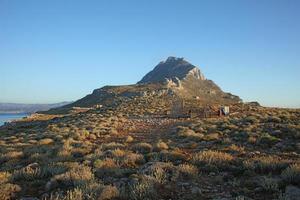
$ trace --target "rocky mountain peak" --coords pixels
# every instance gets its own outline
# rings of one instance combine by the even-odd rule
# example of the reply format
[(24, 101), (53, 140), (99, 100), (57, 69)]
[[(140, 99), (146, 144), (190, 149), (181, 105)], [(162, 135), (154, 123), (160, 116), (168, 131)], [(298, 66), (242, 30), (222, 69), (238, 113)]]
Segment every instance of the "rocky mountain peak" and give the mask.
[(160, 82), (164, 82), (168, 80), (178, 80), (176, 79), (182, 80), (188, 76), (192, 76), (197, 79), (201, 80), (205, 80), (205, 76), (201, 73), (200, 69), (188, 62), (183, 58), (179, 58), (171, 56), (166, 59), (166, 60), (161, 62), (151, 71), (143, 77), (141, 81), (138, 82), (138, 84), (155, 83)]
[(207, 105), (208, 104), (227, 104), (236, 103), (241, 101), (240, 97), (222, 91), (220, 87), (211, 80), (206, 79), (198, 68), (182, 58), (173, 57), (169, 57), (164, 61), (160, 62), (153, 70), (144, 76), (138, 83), (139, 84), (115, 86), (107, 86), (94, 90), (92, 94), (89, 94), (73, 103), (56, 109), (49, 110), (47, 113), (55, 114), (68, 113), (75, 107), (93, 108), (94, 107), (100, 105), (104, 108), (118, 108), (124, 106), (134, 105), (132, 111), (139, 110), (138, 106), (145, 106), (146, 104), (153, 109), (160, 109), (162, 104), (166, 105), (165, 109), (170, 109), (170, 106), (174, 100), (174, 97), (184, 99), (191, 102), (197, 101), (197, 104)]

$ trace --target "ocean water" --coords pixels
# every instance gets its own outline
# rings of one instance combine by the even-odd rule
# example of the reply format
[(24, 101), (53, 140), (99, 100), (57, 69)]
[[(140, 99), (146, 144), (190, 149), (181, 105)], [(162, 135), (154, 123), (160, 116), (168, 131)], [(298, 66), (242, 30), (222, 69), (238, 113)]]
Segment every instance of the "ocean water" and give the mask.
[(17, 119), (20, 119), (29, 115), (27, 114), (19, 113), (21, 114), (0, 114), (0, 126), (1, 126), (6, 122)]

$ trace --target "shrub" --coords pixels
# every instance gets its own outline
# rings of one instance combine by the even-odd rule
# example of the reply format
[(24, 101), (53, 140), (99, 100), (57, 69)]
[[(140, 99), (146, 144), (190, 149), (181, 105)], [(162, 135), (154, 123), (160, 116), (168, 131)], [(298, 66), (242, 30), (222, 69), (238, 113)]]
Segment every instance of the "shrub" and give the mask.
[(5, 183), (9, 181), (11, 177), (11, 174), (8, 172), (0, 172), (0, 184), (1, 184)]
[(45, 178), (61, 173), (65, 172), (65, 168), (57, 166), (46, 166), (40, 167), (37, 163), (33, 163), (19, 170), (14, 171), (12, 177), (14, 181), (22, 180), (27, 181), (33, 181), (37, 179), (41, 179)]
[(132, 146), (132, 150), (140, 153), (147, 154), (145, 153), (150, 153), (152, 150), (152, 146), (151, 144), (142, 142), (143, 143), (138, 143)]
[(118, 191), (117, 187), (113, 186), (105, 186), (100, 195), (98, 199), (99, 200), (109, 200), (119, 197), (119, 189)]
[(148, 177), (143, 177), (142, 180), (141, 180), (134, 184), (130, 187), (130, 194), (129, 192), (130, 199), (137, 200), (153, 200), (158, 199), (158, 194), (156, 191), (155, 187), (155, 183)]
[(248, 143), (252, 144), (256, 144), (257, 140), (257, 138), (253, 136), (249, 136), (248, 141), (247, 139)]
[(38, 144), (41, 145), (48, 145), (53, 143), (54, 142), (53, 139), (49, 138), (47, 138), (39, 140)]
[(290, 166), (283, 171), (281, 175), (283, 179), (286, 183), (292, 184), (296, 184), (300, 185), (300, 164), (294, 164)]
[(83, 195), (84, 197), (83, 191), (79, 188), (75, 188), (71, 190), (67, 190), (66, 193), (59, 192), (53, 193), (51, 193), (49, 197), (46, 197), (42, 199), (44, 200), (82, 200), (84, 199)]
[(156, 151), (167, 150), (169, 148), (167, 144), (164, 142), (160, 141), (156, 143), (154, 148)]
[(117, 165), (115, 160), (110, 158), (105, 158), (104, 160), (98, 159), (94, 161), (94, 167), (97, 168), (115, 168), (119, 166)]
[(134, 141), (134, 138), (131, 136), (127, 136), (126, 140), (125, 141), (126, 143), (130, 143)]
[(96, 199), (101, 196), (100, 195), (104, 188), (104, 185), (100, 182), (102, 181), (98, 182), (94, 180), (92, 181), (91, 181), (84, 185), (80, 186), (80, 188), (84, 193), (85, 200), (86, 199)]
[(154, 152), (146, 155), (146, 159), (148, 160), (155, 161), (159, 161), (170, 162), (168, 161), (175, 162), (180, 162), (180, 163), (187, 160), (188, 158), (186, 154), (180, 150), (179, 149), (175, 149), (173, 150), (163, 150), (159, 152)]
[(214, 140), (218, 140), (219, 138), (219, 134), (217, 133), (211, 133), (209, 134), (208, 134), (203, 138), (208, 141)]
[(120, 133), (116, 130), (118, 129), (112, 128), (110, 130), (110, 134), (113, 135), (118, 135)]
[(278, 191), (279, 187), (278, 189), (278, 180), (274, 178), (265, 177), (265, 176), (261, 178), (257, 181), (259, 181), (259, 185), (263, 188), (264, 191), (269, 192), (274, 192)]
[(23, 155), (24, 155), (22, 151), (11, 151), (7, 153), (4, 155), (4, 156), (6, 160), (14, 159), (18, 159), (23, 157)]
[(249, 138), (249, 132), (245, 131), (239, 131), (234, 134), (234, 139), (235, 139), (239, 141), (243, 141), (243, 142), (248, 140)]
[(196, 165), (201, 167), (203, 165), (213, 165), (219, 168), (227, 167), (233, 160), (234, 158), (230, 154), (217, 151), (207, 150), (209, 151), (204, 151), (194, 154), (192, 158), (192, 163), (194, 163)]
[(267, 122), (278, 123), (282, 122), (281, 121), (281, 119), (279, 117), (275, 116), (270, 116), (269, 118), (268, 116)]
[(121, 157), (122, 157), (127, 153), (123, 150), (119, 149), (114, 149), (116, 150), (112, 150), (111, 153), (113, 157), (118, 157), (116, 158)]
[(102, 149), (103, 151), (107, 150), (122, 149), (124, 148), (124, 145), (119, 143), (113, 142), (105, 144), (102, 145)]
[(263, 133), (260, 137), (259, 140), (259, 144), (270, 146), (271, 146), (279, 142), (280, 141), (282, 141), (279, 138), (272, 136), (267, 133)]
[(68, 140), (64, 140), (63, 143), (62, 147), (60, 147), (57, 151), (57, 155), (60, 157), (67, 157), (71, 155), (72, 145), (70, 144), (74, 141), (70, 139), (66, 139)]
[(61, 191), (58, 190), (57, 192), (49, 194), (51, 195), (42, 199), (44, 200), (84, 200), (89, 199), (87, 200), (97, 199), (100, 195), (100, 194), (103, 190), (104, 186), (100, 183), (93, 181), (89, 181), (88, 183), (84, 184), (72, 189), (65, 192)]
[(64, 166), (60, 164), (50, 164), (52, 165), (43, 166), (43, 168), (46, 172), (47, 170), (47, 173), (51, 174), (51, 176), (52, 176), (64, 173), (67, 171), (67, 168)]
[(119, 165), (116, 161), (115, 159), (107, 158), (103, 159), (105, 160), (97, 160), (94, 162), (94, 166), (97, 168), (96, 171), (96, 176), (101, 178), (107, 176), (120, 176), (122, 174), (122, 170), (120, 169)]
[(177, 171), (178, 175), (177, 175), (179, 179), (186, 179), (188, 180), (197, 178), (198, 174), (198, 169), (194, 165), (188, 164), (181, 164), (177, 167)]
[(140, 169), (140, 173), (144, 175), (146, 175), (152, 177), (155, 182), (162, 183), (166, 182), (164, 181), (169, 181), (174, 179), (175, 177), (176, 179), (176, 168), (172, 163), (160, 162), (148, 162)]
[(65, 186), (79, 186), (84, 184), (93, 179), (93, 174), (90, 167), (82, 165), (79, 165), (62, 174), (57, 175), (52, 178), (51, 181), (54, 182), (54, 181)]
[(14, 184), (6, 183), (5, 184), (1, 184), (0, 187), (0, 199), (3, 200), (1, 199), (5, 200), (10, 199), (15, 199), (16, 196), (18, 192), (22, 191), (21, 190), (20, 186)]
[(88, 138), (92, 140), (96, 140), (97, 138), (98, 137), (94, 134), (89, 134)]
[(88, 130), (84, 129), (80, 131), (80, 135), (82, 136), (82, 140), (83, 139), (89, 136), (90, 132)]
[(143, 155), (141, 154), (133, 153), (129, 153), (125, 155), (123, 159), (123, 162), (122, 162), (125, 167), (136, 167), (140, 165), (145, 163), (145, 160)]
[(46, 177), (46, 174), (39, 168), (23, 168), (23, 169), (16, 171), (13, 174), (13, 180), (16, 181), (21, 181), (19, 180), (26, 181), (33, 181), (37, 179), (40, 179)]
[(231, 145), (227, 148), (229, 152), (234, 153), (244, 153), (245, 152), (245, 148), (242, 146), (240, 146), (233, 144)]
[(178, 127), (177, 135), (180, 137), (185, 138), (192, 139), (190, 140), (194, 140), (198, 141), (203, 139), (202, 138), (205, 136), (201, 133), (197, 133), (193, 130), (188, 128), (189, 127), (180, 127), (182, 126)]
[(244, 166), (245, 168), (253, 170), (258, 173), (262, 173), (263, 174), (272, 172), (273, 173), (279, 173), (284, 169), (286, 168), (288, 164), (284, 161), (283, 161), (276, 157), (270, 156), (263, 156), (261, 157), (257, 157), (253, 158), (250, 160), (244, 161)]
[(244, 121), (252, 124), (255, 124), (259, 122), (259, 118), (258, 120), (255, 116), (249, 116), (245, 118)]
[(157, 164), (155, 164), (151, 166), (143, 172), (142, 173), (146, 174), (153, 179), (151, 180), (157, 183), (161, 183), (161, 184), (166, 182), (168, 178), (167, 170), (166, 172), (165, 170), (167, 169), (166, 166), (161, 165)]
[(37, 144), (39, 142), (36, 140), (30, 139), (32, 140), (28, 140), (28, 143), (31, 144)]
[(77, 188), (76, 188), (72, 190), (68, 190), (66, 196), (63, 198), (61, 199), (68, 200), (82, 200), (84, 199), (83, 196), (84, 195), (81, 189)]

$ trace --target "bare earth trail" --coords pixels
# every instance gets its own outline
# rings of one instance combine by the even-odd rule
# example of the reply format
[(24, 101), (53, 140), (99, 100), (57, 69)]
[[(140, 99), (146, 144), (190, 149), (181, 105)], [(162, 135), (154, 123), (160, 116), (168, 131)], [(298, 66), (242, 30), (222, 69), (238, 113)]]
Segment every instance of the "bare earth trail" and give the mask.
[(188, 120), (173, 119), (159, 118), (150, 118), (148, 119), (133, 119), (133, 123), (135, 124), (135, 130), (134, 130), (129, 134), (133, 137), (138, 141), (142, 142), (153, 143), (157, 142), (160, 140), (165, 140), (170, 139), (169, 134), (171, 134), (175, 127), (176, 127), (182, 124)]

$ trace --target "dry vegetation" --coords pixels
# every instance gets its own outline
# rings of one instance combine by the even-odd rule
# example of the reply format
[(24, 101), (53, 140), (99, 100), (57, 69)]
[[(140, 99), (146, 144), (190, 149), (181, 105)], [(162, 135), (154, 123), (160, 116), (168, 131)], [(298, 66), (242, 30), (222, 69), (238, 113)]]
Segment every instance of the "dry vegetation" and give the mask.
[(137, 200), (144, 199), (293, 199), (292, 195), (299, 191), (300, 181), (300, 110), (275, 109), (258, 107), (247, 107), (228, 117), (192, 120), (184, 119), (167, 119), (138, 117), (142, 111), (132, 117), (128, 115), (125, 109), (99, 111), (95, 110), (49, 120), (20, 122), (14, 125), (0, 128), (0, 199), (14, 199), (23, 197), (34, 197), (46, 200), (73, 200), (94, 199), (105, 200), (118, 199), (122, 200), (129, 199)]

